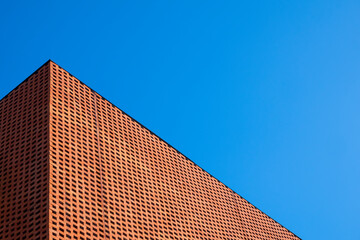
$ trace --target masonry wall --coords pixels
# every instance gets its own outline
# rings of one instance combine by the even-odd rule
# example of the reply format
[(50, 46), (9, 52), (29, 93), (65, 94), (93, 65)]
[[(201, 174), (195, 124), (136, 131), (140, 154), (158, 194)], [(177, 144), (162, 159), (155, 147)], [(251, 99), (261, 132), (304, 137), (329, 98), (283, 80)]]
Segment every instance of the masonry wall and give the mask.
[(46, 63), (20, 85), (6, 96), (0, 102), (0, 239), (22, 239), (26, 240), (39, 239), (48, 239), (48, 153), (49, 91), (49, 63)]
[(49, 193), (50, 213), (49, 217), (50, 239), (215, 239), (298, 239), (295, 235), (256, 208), (166, 143), (95, 92), (55, 64), (51, 62), (50, 99), (50, 154), (49, 165), (50, 186)]

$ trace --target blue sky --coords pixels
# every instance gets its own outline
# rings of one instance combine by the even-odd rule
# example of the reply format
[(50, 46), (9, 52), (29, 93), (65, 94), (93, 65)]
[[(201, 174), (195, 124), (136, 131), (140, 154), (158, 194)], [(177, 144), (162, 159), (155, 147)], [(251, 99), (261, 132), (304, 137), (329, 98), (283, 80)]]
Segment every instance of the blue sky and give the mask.
[(303, 239), (360, 239), (360, 186), (360, 1), (354, 1), (163, 1), (1, 1), (0, 6), (0, 99), (50, 58), (157, 134), (218, 179)]

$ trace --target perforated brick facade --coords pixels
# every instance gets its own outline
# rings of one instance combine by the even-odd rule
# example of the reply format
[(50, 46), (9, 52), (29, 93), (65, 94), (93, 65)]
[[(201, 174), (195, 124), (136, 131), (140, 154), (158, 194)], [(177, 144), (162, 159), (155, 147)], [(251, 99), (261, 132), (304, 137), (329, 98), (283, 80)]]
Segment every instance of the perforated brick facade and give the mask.
[(1, 196), (0, 239), (192, 239), (300, 239), (292, 233), (256, 208), (147, 129), (54, 63), (49, 61), (23, 83), (0, 102), (1, 135), (0, 170)]
[(48, 239), (48, 166), (49, 138), (48, 134), (49, 118), (49, 63), (46, 63), (25, 81), (1, 100), (0, 105), (0, 239)]

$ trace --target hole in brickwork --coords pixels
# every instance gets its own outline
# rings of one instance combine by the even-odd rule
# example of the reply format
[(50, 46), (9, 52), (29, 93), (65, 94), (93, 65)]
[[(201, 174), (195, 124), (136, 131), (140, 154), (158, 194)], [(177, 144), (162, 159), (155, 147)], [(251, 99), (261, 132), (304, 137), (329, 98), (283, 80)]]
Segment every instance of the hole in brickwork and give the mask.
[(203, 239), (297, 239), (294, 235), (250, 204), (181, 154), (68, 73), (56, 65), (53, 64), (50, 103), (50, 199), (50, 239)]
[(47, 239), (48, 228), (47, 225), (48, 173), (47, 169), (48, 159), (48, 89), (49, 71), (48, 65), (45, 65), (33, 74), (25, 81), (1, 100), (0, 105), (0, 239)]

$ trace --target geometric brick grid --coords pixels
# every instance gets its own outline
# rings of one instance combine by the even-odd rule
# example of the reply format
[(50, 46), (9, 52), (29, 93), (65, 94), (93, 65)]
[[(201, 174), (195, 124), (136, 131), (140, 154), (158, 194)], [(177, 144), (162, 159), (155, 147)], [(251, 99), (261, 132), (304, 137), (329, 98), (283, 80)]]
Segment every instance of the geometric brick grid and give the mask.
[(0, 103), (0, 239), (47, 239), (48, 231), (48, 164), (49, 140), (48, 133), (49, 111), (49, 67), (43, 66), (20, 85), (3, 98)]
[(0, 185), (0, 239), (80, 239), (84, 240), (97, 239), (241, 239), (300, 239), (227, 187), (146, 128), (53, 62), (49, 61), (0, 101)]

